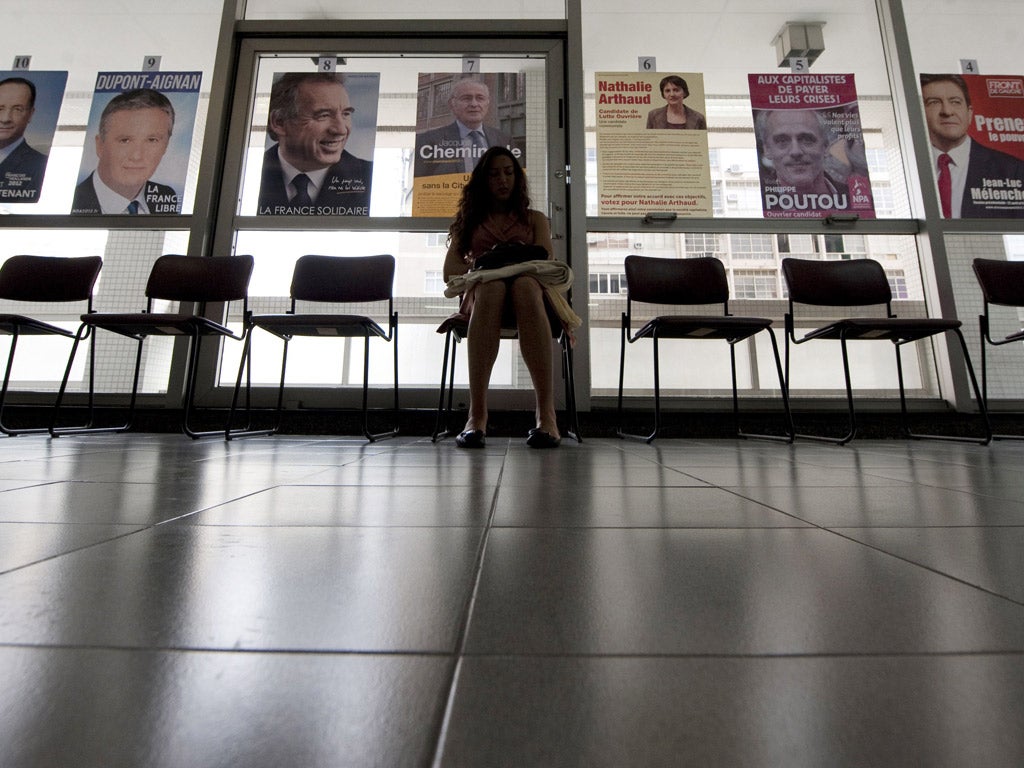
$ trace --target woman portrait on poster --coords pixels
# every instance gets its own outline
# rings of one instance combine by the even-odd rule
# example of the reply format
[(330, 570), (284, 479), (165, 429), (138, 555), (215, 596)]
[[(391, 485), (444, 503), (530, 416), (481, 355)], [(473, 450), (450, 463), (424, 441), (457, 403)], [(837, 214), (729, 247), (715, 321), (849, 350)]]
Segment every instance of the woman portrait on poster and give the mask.
[(490, 376), (498, 351), (502, 323), (514, 313), (520, 350), (529, 371), (536, 396), (536, 427), (529, 432), (527, 444), (535, 448), (557, 448), (561, 439), (556, 420), (553, 389), (552, 336), (547, 290), (533, 274), (519, 274), (503, 278), (461, 282), (463, 277), (481, 277), (472, 271), (477, 259), (498, 245), (517, 244), (541, 247), (535, 250), (544, 265), (554, 257), (549, 222), (544, 214), (531, 208), (524, 171), (514, 156), (506, 147), (492, 147), (482, 156), (461, 193), (456, 216), (450, 228), (443, 274), (451, 292), (453, 284), (463, 292), (459, 312), (470, 319), (467, 339), (470, 395), (469, 412), (465, 428), (455, 441), (460, 448), (480, 448), (484, 446), (488, 419), (487, 399)]
[(688, 86), (685, 80), (677, 75), (668, 75), (661, 80), (660, 85), (661, 96), (668, 102), (665, 106), (651, 110), (648, 115), (646, 129), (690, 129), (707, 130), (705, 116), (683, 103), (690, 94)]

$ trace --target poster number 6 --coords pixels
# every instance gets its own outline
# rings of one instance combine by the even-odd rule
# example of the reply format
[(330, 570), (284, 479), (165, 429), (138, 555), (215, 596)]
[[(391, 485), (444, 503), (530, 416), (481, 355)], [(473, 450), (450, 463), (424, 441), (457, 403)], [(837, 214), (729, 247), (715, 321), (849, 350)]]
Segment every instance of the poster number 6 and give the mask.
[(656, 57), (646, 57), (639, 57), (638, 62), (638, 67), (640, 72), (651, 72), (656, 71)]

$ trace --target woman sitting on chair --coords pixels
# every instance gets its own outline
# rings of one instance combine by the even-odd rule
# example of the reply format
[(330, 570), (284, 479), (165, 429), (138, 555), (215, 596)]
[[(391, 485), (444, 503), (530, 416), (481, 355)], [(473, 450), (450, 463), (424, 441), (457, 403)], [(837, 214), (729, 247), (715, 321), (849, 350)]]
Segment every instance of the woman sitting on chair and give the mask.
[[(464, 430), (455, 441), (462, 448), (484, 447), (488, 417), (487, 394), (492, 369), (497, 355), (503, 315), (507, 304), (514, 310), (521, 353), (530, 373), (536, 397), (536, 427), (529, 432), (527, 444), (535, 448), (554, 448), (560, 443), (553, 396), (552, 333), (543, 287), (533, 276), (523, 275), (473, 284), (463, 294), (460, 311), (470, 318), (467, 338), (470, 400), (468, 418)], [(512, 243), (542, 246), (549, 260), (553, 258), (550, 228), (545, 215), (531, 208), (524, 171), (511, 151), (503, 147), (491, 147), (480, 159), (462, 191), (456, 216), (450, 228), (443, 274), (445, 280), (469, 272), (478, 257), (497, 245)]]

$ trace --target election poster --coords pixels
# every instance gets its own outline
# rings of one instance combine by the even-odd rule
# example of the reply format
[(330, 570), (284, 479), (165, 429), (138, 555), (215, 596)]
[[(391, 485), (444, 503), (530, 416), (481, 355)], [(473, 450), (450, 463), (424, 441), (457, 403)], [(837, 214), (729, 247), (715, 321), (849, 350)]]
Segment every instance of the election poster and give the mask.
[(749, 74), (748, 79), (754, 121), (764, 218), (819, 218), (835, 215), (855, 215), (863, 219), (876, 218), (853, 74), (788, 74)]
[(494, 73), (468, 75), (449, 73), (421, 73), (418, 77), (417, 118), (416, 126), (412, 215), (416, 217), (451, 217), (455, 212), (461, 190), (479, 159), (490, 147), (499, 146), (508, 148), (525, 169), (526, 165), (525, 75), (521, 73)]
[(67, 71), (41, 71), (16, 70), (0, 72), (0, 203), (38, 203), (68, 76)]
[(294, 72), (274, 74), (269, 104), (266, 147), (263, 158), (257, 210), (258, 215), (369, 216), (379, 96), (380, 73), (360, 73)]
[(598, 185), (598, 214), (602, 216), (642, 216), (652, 212), (671, 212), (680, 217), (711, 217), (712, 197), (703, 75), (696, 73), (646, 73), (597, 73), (595, 94)]
[(920, 80), (933, 169), (943, 218), (1024, 218), (1024, 77), (945, 74), (921, 74)]
[(201, 72), (158, 72), (100, 72), (97, 77), (86, 133), (86, 139), (71, 211), (75, 214), (180, 214), (202, 76)]

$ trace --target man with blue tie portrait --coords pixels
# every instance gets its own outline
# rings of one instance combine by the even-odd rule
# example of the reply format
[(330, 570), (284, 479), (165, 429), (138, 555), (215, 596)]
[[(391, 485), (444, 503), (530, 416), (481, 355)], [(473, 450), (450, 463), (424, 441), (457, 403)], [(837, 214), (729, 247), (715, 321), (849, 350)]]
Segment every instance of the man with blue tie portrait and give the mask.
[(94, 144), (97, 161), (96, 169), (76, 187), (71, 214), (176, 214), (180, 212), (180, 195), (173, 187), (153, 181), (152, 177), (168, 149), (175, 122), (175, 108), (164, 94), (154, 89), (142, 88), (122, 93), (112, 98), (103, 110)]
[(315, 215), (368, 216), (373, 163), (352, 154), (345, 148), (352, 134), (355, 109), (346, 88), (344, 75), (331, 73), (286, 73), (277, 78), (272, 86), (267, 131), (275, 142), (264, 155), (258, 205), (258, 215)]
[(513, 150), (511, 137), (499, 129), (484, 122), (490, 110), (491, 98), (488, 86), (482, 80), (470, 76), (455, 80), (447, 103), (454, 119), (450, 124), (420, 133), (416, 138), (416, 156), (413, 175), (419, 177), (463, 173), (471, 173), (479, 158), (491, 146), (501, 146)]

